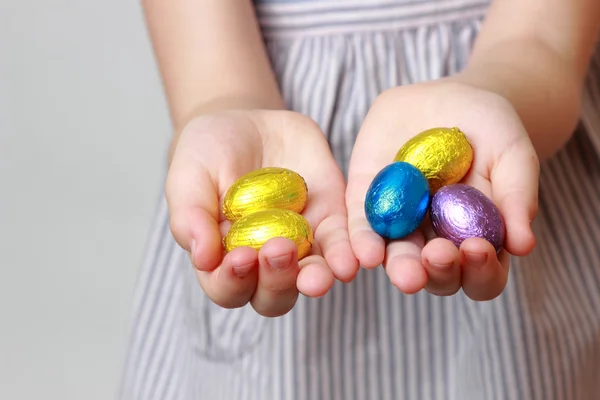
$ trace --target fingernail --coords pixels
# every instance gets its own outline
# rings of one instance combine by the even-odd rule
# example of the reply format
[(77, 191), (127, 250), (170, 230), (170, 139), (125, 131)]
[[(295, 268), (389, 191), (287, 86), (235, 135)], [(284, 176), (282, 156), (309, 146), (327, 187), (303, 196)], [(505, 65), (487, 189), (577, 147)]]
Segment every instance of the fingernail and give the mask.
[(252, 262), (247, 264), (239, 266), (234, 266), (232, 267), (233, 271), (237, 276), (242, 277), (250, 273), (255, 264), (256, 263)]
[(428, 259), (427, 260), (428, 264), (432, 267), (438, 269), (447, 269), (451, 267), (452, 265), (452, 263), (443, 263), (433, 262)]
[(291, 259), (291, 254), (287, 254), (285, 255), (271, 258), (267, 260), (268, 263), (271, 268), (275, 270), (280, 272), (285, 270), (290, 267)]
[(469, 265), (476, 268), (482, 267), (486, 262), (488, 257), (487, 253), (477, 253), (465, 252), (466, 259)]

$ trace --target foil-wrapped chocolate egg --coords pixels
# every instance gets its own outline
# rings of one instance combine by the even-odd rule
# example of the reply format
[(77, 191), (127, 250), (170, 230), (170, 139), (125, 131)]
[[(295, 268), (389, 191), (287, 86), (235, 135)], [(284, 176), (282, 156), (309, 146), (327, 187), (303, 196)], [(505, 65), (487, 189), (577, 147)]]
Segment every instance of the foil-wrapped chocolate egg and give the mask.
[(287, 209), (298, 213), (302, 212), (307, 203), (308, 189), (305, 180), (297, 173), (289, 169), (276, 167), (266, 167), (251, 172), (241, 177), (228, 189), (223, 202), (223, 213), (228, 220), (235, 221), (249, 214), (262, 210), (274, 208)]
[(373, 230), (381, 236), (388, 239), (400, 239), (407, 236), (416, 230), (421, 224), (427, 212), (430, 198), (430, 190), (428, 182), (423, 173), (411, 164), (403, 162), (394, 162), (381, 170), (374, 178), (367, 192), (364, 205), (366, 217)]
[(411, 138), (397, 153), (394, 160), (407, 162), (417, 167), (424, 173), (428, 180), (432, 195), (442, 186), (458, 183), (468, 172), (473, 160), (473, 150), (465, 134), (455, 127), (451, 128), (438, 127), (426, 130)]
[(235, 221), (223, 240), (224, 248), (228, 252), (235, 248), (246, 246), (259, 250), (269, 240), (276, 237), (282, 237), (287, 238), (295, 242), (298, 248), (298, 259), (304, 258), (310, 252), (313, 241), (313, 232), (307, 220), (301, 215), (293, 211), (284, 209), (268, 209), (249, 214)]
[(474, 237), (483, 238), (490, 242), (498, 253), (503, 248), (505, 237), (505, 225), (498, 207), (484, 194), (476, 188), (463, 184), (455, 184), (440, 188), (432, 199), (430, 209), (430, 216), (434, 231), (438, 237), (444, 238), (449, 240), (459, 247), (464, 240)]

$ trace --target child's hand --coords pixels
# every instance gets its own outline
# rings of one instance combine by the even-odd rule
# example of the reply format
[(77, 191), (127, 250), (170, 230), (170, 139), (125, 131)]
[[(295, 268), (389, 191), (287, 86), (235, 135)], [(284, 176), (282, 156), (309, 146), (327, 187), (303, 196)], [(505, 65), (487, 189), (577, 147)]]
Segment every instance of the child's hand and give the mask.
[(498, 95), (447, 79), (441, 81), (396, 88), (383, 93), (372, 107), (357, 138), (350, 164), (347, 197), (350, 237), (354, 252), (364, 267), (373, 268), (383, 263), (391, 282), (404, 293), (414, 293), (424, 288), (435, 295), (452, 295), (461, 288), (473, 300), (491, 299), (502, 293), (507, 281), (509, 257), (505, 250), (497, 257), (492, 245), (483, 239), (467, 239), (458, 250), (450, 241), (434, 237), (429, 223), (405, 239), (387, 243), (371, 229), (365, 217), (364, 206), (365, 195), (372, 180), (381, 169), (392, 162), (396, 153), (408, 139), (428, 128), (456, 126), (466, 134), (474, 149), (474, 163), (464, 182), (477, 188), (495, 201), (506, 223), (506, 250), (513, 255), (525, 255), (532, 251), (536, 241), (529, 226), (537, 211), (539, 162), (534, 149), (518, 116), (510, 104)]
[[(296, 113), (284, 111), (239, 111), (203, 116), (192, 121), (183, 131), (176, 146), (167, 181), (166, 194), (170, 212), (172, 233), (179, 244), (190, 253), (201, 287), (216, 304), (228, 308), (242, 307), (249, 302), (260, 315), (277, 316), (287, 313), (294, 306), (299, 292), (307, 296), (316, 297), (324, 295), (333, 284), (335, 277), (343, 281), (352, 281), (358, 269), (358, 263), (352, 252), (347, 229), (347, 213), (344, 199), (345, 189), (344, 178), (329, 149), (327, 141), (318, 126), (308, 118)], [(298, 173), (306, 180), (309, 191), (309, 200), (303, 214), (311, 224), (315, 237), (312, 253), (298, 263), (296, 245), (290, 240), (282, 238), (272, 239), (258, 252), (250, 248), (237, 248), (223, 257), (222, 238), (232, 224), (224, 218), (221, 210), (222, 200), (229, 187), (241, 176), (253, 170), (269, 166), (286, 167)]]

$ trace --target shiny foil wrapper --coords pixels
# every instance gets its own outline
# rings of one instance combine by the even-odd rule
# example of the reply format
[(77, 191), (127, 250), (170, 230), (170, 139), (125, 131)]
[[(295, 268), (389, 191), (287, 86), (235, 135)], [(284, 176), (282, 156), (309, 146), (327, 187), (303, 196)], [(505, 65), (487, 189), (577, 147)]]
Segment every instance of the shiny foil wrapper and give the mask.
[(437, 236), (452, 241), (458, 248), (465, 239), (476, 237), (485, 239), (491, 243), (498, 253), (503, 248), (505, 239), (505, 227), (503, 219), (499, 210), (492, 200), (476, 188), (463, 184), (454, 184), (440, 189), (432, 198), (430, 210), (430, 216), (433, 228)]
[(238, 179), (228, 190), (223, 200), (223, 213), (228, 220), (235, 221), (245, 216), (261, 210), (277, 208), (290, 210), (300, 214), (306, 206), (308, 195), (308, 190), (305, 180), (297, 173), (288, 169), (276, 167), (266, 167), (251, 172)]
[(407, 162), (415, 166), (422, 171), (429, 181), (432, 195), (443, 186), (458, 183), (468, 172), (473, 161), (473, 150), (467, 138), (457, 127), (453, 128), (433, 128), (420, 133), (408, 141), (398, 152), (394, 160)]
[(282, 209), (268, 209), (244, 216), (233, 224), (223, 240), (224, 248), (228, 252), (235, 248), (247, 246), (259, 250), (269, 240), (276, 237), (282, 237), (287, 238), (295, 242), (298, 248), (298, 259), (302, 259), (309, 254), (314, 240), (312, 230), (307, 220), (301, 215), (293, 211)]
[(365, 200), (365, 212), (367, 220), (374, 231), (381, 236), (388, 239), (401, 239), (411, 234), (421, 225), (427, 212), (430, 198), (430, 190), (428, 182), (422, 172), (412, 165), (404, 162), (395, 162), (382, 169), (373, 180), (367, 192)]

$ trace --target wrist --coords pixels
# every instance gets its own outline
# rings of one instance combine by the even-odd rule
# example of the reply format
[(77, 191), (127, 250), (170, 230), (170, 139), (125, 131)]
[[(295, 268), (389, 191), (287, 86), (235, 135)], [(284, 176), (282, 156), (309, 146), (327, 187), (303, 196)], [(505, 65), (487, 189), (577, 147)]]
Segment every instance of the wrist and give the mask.
[(232, 94), (212, 97), (199, 103), (184, 115), (178, 118), (173, 118), (175, 136), (178, 136), (188, 123), (193, 119), (200, 116), (230, 110), (247, 110), (270, 109), (276, 110), (285, 108), (285, 104), (283, 100), (280, 96), (261, 96), (241, 94)]
[(518, 114), (528, 132), (541, 160), (556, 152), (569, 139), (578, 121), (580, 104), (580, 94), (583, 80), (578, 72), (574, 70), (552, 50), (540, 43), (522, 40), (517, 43), (508, 42), (483, 50), (475, 51), (467, 67), (455, 77), (459, 82), (497, 94), (509, 101)]
[(234, 110), (281, 110), (286, 108), (282, 97), (264, 97), (248, 95), (231, 95), (229, 96), (219, 96), (207, 101), (201, 103), (184, 117), (177, 119), (173, 117), (174, 132), (170, 144), (168, 156), (168, 162), (170, 164), (181, 133), (189, 123), (194, 119), (205, 115)]

